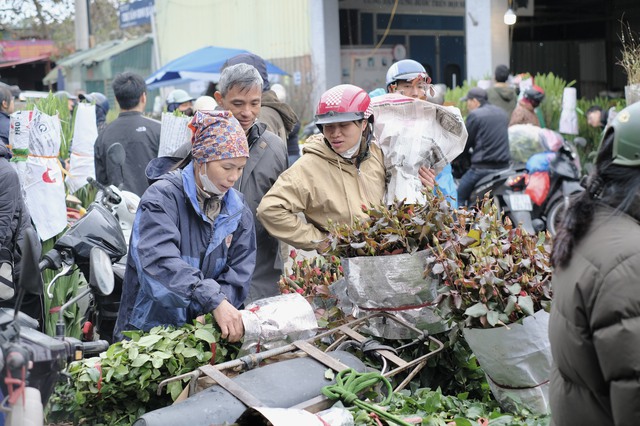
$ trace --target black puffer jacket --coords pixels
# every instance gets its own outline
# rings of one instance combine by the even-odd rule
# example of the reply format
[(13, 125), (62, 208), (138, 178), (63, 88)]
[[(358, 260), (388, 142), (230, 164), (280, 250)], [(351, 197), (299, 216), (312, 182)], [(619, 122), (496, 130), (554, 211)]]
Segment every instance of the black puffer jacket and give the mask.
[[(31, 226), (31, 220), (22, 196), (21, 188), (17, 172), (9, 162), (11, 155), (7, 146), (0, 142), (0, 242), (2, 249), (0, 253), (0, 258), (6, 260), (13, 257), (15, 283), (19, 280), (21, 254), (18, 246), (21, 242), (26, 228)], [(42, 302), (39, 296), (27, 295), (24, 299), (21, 310), (39, 321), (42, 326), (43, 315)], [(15, 298), (8, 300), (0, 300), (0, 307), (13, 307)], [(13, 242), (16, 232), (15, 239), (15, 246)]]
[(628, 215), (613, 216), (611, 208), (600, 205), (597, 209), (590, 229), (574, 250), (571, 261), (566, 267), (556, 269), (553, 276), (554, 298), (549, 326), (549, 334), (554, 364), (551, 381), (550, 396), (553, 422), (557, 426), (573, 426), (640, 425), (640, 251), (637, 246), (640, 239), (640, 224)]

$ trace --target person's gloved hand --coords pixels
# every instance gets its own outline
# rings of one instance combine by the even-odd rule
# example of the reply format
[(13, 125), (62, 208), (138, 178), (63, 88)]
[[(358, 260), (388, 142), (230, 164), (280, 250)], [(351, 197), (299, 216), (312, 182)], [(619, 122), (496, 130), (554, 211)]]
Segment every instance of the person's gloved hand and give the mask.
[(230, 342), (235, 342), (240, 341), (244, 334), (244, 326), (242, 320), (242, 316), (238, 310), (230, 303), (225, 298), (213, 311), (213, 315), (221, 331), (221, 337), (226, 339)]
[(427, 166), (421, 166), (419, 170), (419, 178), (423, 186), (430, 190), (434, 189), (435, 183), (435, 179), (436, 175), (434, 170), (426, 167)]

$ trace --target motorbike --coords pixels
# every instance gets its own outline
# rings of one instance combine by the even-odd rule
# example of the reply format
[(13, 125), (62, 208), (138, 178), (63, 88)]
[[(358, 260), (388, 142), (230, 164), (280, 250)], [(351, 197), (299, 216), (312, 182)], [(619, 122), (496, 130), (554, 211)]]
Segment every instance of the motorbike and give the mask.
[(508, 216), (514, 225), (520, 224), (528, 233), (533, 233), (534, 229), (531, 213), (533, 209), (533, 205), (530, 197), (525, 191), (527, 170), (524, 164), (520, 163), (516, 163), (505, 169), (496, 171), (497, 172), (484, 177), (477, 182), (468, 200), (482, 200), (487, 192), (490, 194), (499, 211), (502, 211), (505, 216)]
[[(40, 253), (34, 229), (27, 229), (21, 243), (22, 261), (21, 274), (17, 285), (18, 291), (14, 310), (4, 308), (0, 310), (0, 373), (4, 379), (0, 384), (0, 388), (4, 397), (0, 406), (0, 415), (5, 425), (43, 424), (43, 409), (52, 393), (56, 382), (68, 362), (105, 351), (109, 345), (107, 341), (82, 342), (77, 339), (66, 337), (57, 339), (37, 331), (38, 322), (19, 311), (25, 294), (42, 294), (43, 290), (39, 274), (63, 256), (52, 252), (39, 263)], [(110, 272), (110, 260), (107, 253), (101, 248), (94, 245), (88, 250), (88, 267), (91, 271), (89, 287), (92, 291), (108, 293), (113, 285), (113, 276)]]
[(94, 203), (109, 211), (117, 219), (118, 225), (114, 231), (122, 234), (124, 251), (122, 256), (112, 264), (115, 283), (113, 291), (107, 295), (91, 293), (88, 307), (84, 315), (83, 332), (83, 340), (89, 341), (95, 339), (96, 333), (102, 339), (106, 340), (110, 343), (114, 342), (113, 333), (118, 313), (126, 264), (129, 242), (135, 216), (140, 200), (138, 195), (121, 189), (124, 179), (123, 171), (126, 155), (124, 148), (121, 143), (114, 143), (107, 151), (107, 172), (111, 179), (111, 185), (106, 185), (91, 178), (86, 180), (98, 190)]
[(549, 189), (543, 202), (539, 205), (535, 205), (532, 213), (534, 218), (534, 227), (538, 232), (546, 228), (552, 236), (556, 234), (557, 227), (561, 221), (563, 213), (569, 205), (571, 197), (585, 190), (580, 184), (581, 176), (581, 172), (577, 158), (576, 146), (582, 147), (586, 146), (586, 139), (578, 137), (572, 142), (564, 140), (562, 145), (549, 165)]

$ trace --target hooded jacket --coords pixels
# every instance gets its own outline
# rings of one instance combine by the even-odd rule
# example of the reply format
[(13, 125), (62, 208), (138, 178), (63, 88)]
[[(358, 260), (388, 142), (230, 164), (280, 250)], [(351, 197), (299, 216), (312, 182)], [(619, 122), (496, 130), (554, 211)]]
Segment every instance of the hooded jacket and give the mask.
[[(31, 219), (22, 195), (22, 191), (18, 175), (16, 171), (9, 161), (11, 154), (8, 147), (0, 142), (0, 260), (13, 260), (14, 284), (19, 280), (21, 264), (21, 255), (20, 246), (25, 230), (31, 226)], [(41, 327), (43, 323), (43, 309), (41, 297), (36, 295), (25, 295), (21, 310), (40, 322)], [(9, 300), (0, 301), (0, 306), (11, 308), (15, 307), (15, 297)], [(12, 243), (15, 235), (15, 245)]]
[(247, 296), (255, 263), (256, 245), (253, 216), (242, 195), (232, 188), (224, 195), (220, 213), (213, 224), (202, 212), (197, 201), (193, 162), (182, 169), (163, 174), (176, 159), (163, 156), (152, 161), (147, 168), (148, 179), (159, 179), (150, 186), (141, 199), (133, 226), (123, 286), (123, 292), (115, 331), (117, 338), (122, 338), (121, 331), (132, 329), (148, 330), (157, 325), (180, 325), (193, 321), (197, 316), (213, 311), (225, 298), (238, 309)]
[[(273, 187), (262, 200), (258, 209), (258, 218), (271, 235), (299, 249), (310, 250), (316, 249), (320, 241), (326, 237), (328, 220), (337, 223), (351, 224), (354, 217), (366, 218), (361, 206), (382, 205), (385, 191), (385, 171), (382, 152), (376, 144), (371, 141), (367, 152), (358, 169), (354, 163), (341, 157), (326, 144), (322, 135), (313, 135), (304, 145), (302, 157), (283, 173)], [(305, 221), (299, 217), (297, 213), (304, 213)]]
[(488, 98), (488, 102), (493, 105), (501, 107), (510, 117), (517, 104), (517, 95), (515, 89), (504, 83), (496, 83), (495, 85), (487, 90)]
[(290, 106), (280, 101), (272, 90), (267, 90), (263, 92), (261, 102), (261, 108), (259, 116), (259, 121), (267, 125), (267, 129), (279, 136), (282, 141), (287, 144), (289, 135), (298, 121), (298, 117)]
[[(265, 123), (257, 122), (247, 131), (247, 138), (250, 148), (249, 157), (240, 179), (233, 186), (244, 195), (248, 205), (255, 218), (256, 210), (263, 197), (271, 188), (281, 174), (288, 166), (288, 159), (286, 147), (275, 134), (267, 130)], [(249, 295), (247, 300), (252, 301), (262, 298), (280, 294), (278, 284), (283, 268), (283, 260), (281, 259), (278, 240), (270, 235), (264, 227), (256, 219), (255, 224), (257, 246), (256, 265)]]
[(554, 271), (552, 282), (554, 297), (549, 325), (549, 335), (554, 364), (551, 377), (550, 398), (553, 423), (558, 426), (619, 425), (640, 425), (640, 287), (640, 252), (637, 245), (640, 240), (640, 223), (625, 214), (613, 216), (613, 209), (607, 206), (598, 206), (589, 230), (575, 248), (569, 264)]
[(517, 124), (532, 124), (536, 126), (540, 126), (540, 122), (535, 112), (533, 105), (527, 100), (522, 98), (512, 113), (509, 125), (510, 126)]

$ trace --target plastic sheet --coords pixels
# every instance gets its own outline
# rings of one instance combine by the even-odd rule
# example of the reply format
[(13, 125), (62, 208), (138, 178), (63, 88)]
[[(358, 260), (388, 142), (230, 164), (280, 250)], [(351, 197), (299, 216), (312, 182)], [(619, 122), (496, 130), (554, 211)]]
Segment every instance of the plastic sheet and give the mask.
[(313, 309), (304, 297), (296, 293), (291, 293), (258, 300), (246, 306), (244, 310), (240, 310), (245, 330), (245, 334), (239, 356), (262, 351), (286, 345), (296, 340), (303, 340), (313, 337), (316, 333), (318, 327), (316, 318)]
[(442, 106), (396, 94), (389, 94), (373, 98), (372, 103), (374, 118), (374, 131), (378, 143), (384, 154), (385, 166), (390, 177), (385, 200), (388, 204), (397, 199), (406, 199), (408, 203), (424, 203), (423, 187), (418, 176), (419, 168), (424, 165), (435, 170), (436, 175), (463, 151), (468, 136), (460, 111), (456, 108)]
[(186, 143), (190, 143), (191, 139), (191, 130), (187, 127), (191, 117), (179, 117), (167, 112), (162, 114), (161, 123), (161, 130), (158, 154), (158, 157), (167, 156), (171, 156), (180, 147)]
[(464, 336), (486, 374), (493, 395), (503, 408), (512, 412), (524, 407), (536, 414), (548, 414), (550, 410), (548, 392), (552, 361), (551, 350), (548, 335), (549, 314), (545, 311), (538, 311), (532, 316), (524, 318), (522, 324), (511, 324), (507, 327), (500, 327), (488, 329), (463, 329)]

